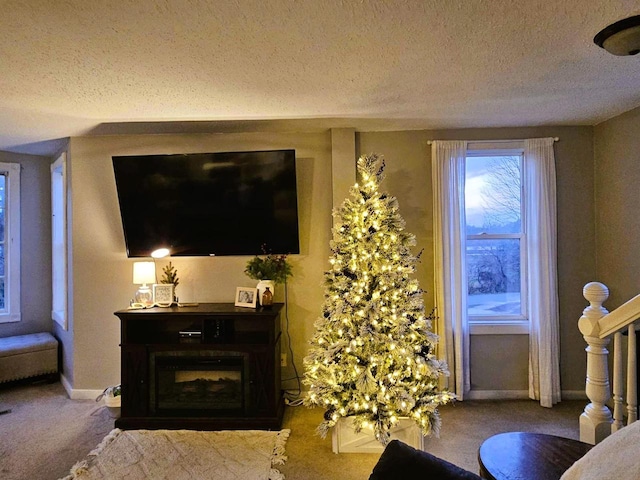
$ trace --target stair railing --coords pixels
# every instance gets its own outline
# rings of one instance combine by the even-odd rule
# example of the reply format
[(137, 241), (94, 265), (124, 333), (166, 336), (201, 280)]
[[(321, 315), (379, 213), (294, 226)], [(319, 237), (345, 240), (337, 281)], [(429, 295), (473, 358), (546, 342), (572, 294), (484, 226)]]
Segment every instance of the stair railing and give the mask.
[[(638, 419), (636, 338), (634, 323), (640, 316), (640, 294), (609, 313), (602, 305), (609, 295), (609, 290), (604, 284), (597, 282), (590, 282), (583, 289), (583, 295), (590, 304), (584, 311), (578, 323), (579, 329), (588, 345), (586, 349), (587, 361), (586, 394), (590, 401), (580, 416), (580, 441), (595, 444), (624, 426), (625, 412), (628, 425)], [(614, 339), (613, 372), (613, 416), (607, 404), (611, 397), (609, 380), (608, 351), (611, 335)], [(627, 344), (626, 401), (625, 407), (624, 392), (623, 352), (624, 348), (623, 331), (628, 330)]]

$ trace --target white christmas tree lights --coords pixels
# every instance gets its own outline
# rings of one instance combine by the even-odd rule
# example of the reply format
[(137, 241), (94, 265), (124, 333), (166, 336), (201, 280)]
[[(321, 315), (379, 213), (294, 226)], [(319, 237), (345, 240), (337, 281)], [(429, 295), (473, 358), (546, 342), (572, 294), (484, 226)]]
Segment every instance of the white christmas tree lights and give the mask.
[(424, 436), (438, 431), (440, 423), (438, 406), (452, 400), (454, 396), (438, 387), (440, 377), (448, 374), (446, 364), (434, 356), (437, 337), (431, 330), (432, 315), (425, 314), (422, 289), (413, 277), (418, 259), (410, 250), (415, 244), (415, 237), (405, 231), (397, 200), (378, 189), (383, 178), (384, 160), (379, 155), (364, 155), (356, 163), (361, 182), (350, 188), (350, 195), (334, 213), (337, 221), (331, 246), (330, 268), (325, 274), (325, 297), (321, 316), (315, 323), (315, 333), (306, 359), (304, 383), (310, 388), (305, 398), (306, 406), (319, 406), (325, 409), (324, 421), (318, 426), (318, 432), (323, 438), (341, 417), (352, 417), (355, 432), (370, 426), (376, 438), (383, 446), (388, 443), (391, 429), (402, 416), (415, 421)]

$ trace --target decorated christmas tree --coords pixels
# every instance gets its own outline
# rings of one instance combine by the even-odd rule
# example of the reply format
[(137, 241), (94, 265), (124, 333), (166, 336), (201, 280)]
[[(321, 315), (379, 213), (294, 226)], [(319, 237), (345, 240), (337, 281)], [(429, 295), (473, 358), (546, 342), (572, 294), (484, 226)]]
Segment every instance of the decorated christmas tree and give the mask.
[(325, 293), (322, 315), (315, 323), (315, 332), (308, 355), (304, 360), (305, 372), (304, 383), (310, 387), (304, 401), (306, 406), (319, 406), (325, 409), (324, 420), (316, 429), (323, 438), (341, 417), (351, 417), (356, 433), (365, 427), (372, 427), (376, 439), (385, 446), (389, 440), (389, 431), (403, 416), (415, 421), (424, 436), (438, 431), (440, 423), (438, 406), (453, 399), (453, 395), (438, 389), (439, 377), (448, 374), (446, 364), (434, 356), (437, 337), (431, 330), (432, 314), (425, 314), (423, 291), (413, 277), (418, 259), (410, 250), (415, 244), (415, 237), (405, 231), (397, 200), (378, 189), (383, 178), (384, 160), (376, 154), (362, 156), (356, 164), (361, 182), (351, 187), (350, 195), (334, 213), (337, 221), (331, 246), (330, 268), (325, 274)]

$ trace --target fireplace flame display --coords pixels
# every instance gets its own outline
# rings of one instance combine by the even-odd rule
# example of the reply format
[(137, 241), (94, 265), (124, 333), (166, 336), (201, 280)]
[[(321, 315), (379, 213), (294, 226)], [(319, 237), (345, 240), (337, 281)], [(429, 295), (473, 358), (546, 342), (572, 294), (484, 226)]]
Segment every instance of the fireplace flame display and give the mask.
[(218, 414), (223, 411), (238, 412), (244, 409), (245, 380), (243, 368), (244, 360), (242, 356), (194, 356), (185, 351), (183, 355), (176, 355), (177, 351), (164, 355), (159, 353), (155, 354), (155, 384), (152, 390), (152, 409), (159, 413), (174, 414), (178, 411), (184, 416), (202, 415), (204, 411), (214, 411)]

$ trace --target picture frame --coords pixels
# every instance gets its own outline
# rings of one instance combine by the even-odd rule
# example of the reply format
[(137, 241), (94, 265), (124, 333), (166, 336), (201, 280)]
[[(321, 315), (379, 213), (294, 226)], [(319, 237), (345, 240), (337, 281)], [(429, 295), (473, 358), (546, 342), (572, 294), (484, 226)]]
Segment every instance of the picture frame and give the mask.
[(258, 289), (251, 287), (237, 287), (236, 289), (235, 306), (241, 307), (252, 308), (256, 308), (257, 303)]
[(153, 300), (154, 306), (163, 307), (170, 307), (174, 302), (174, 284), (153, 284)]

